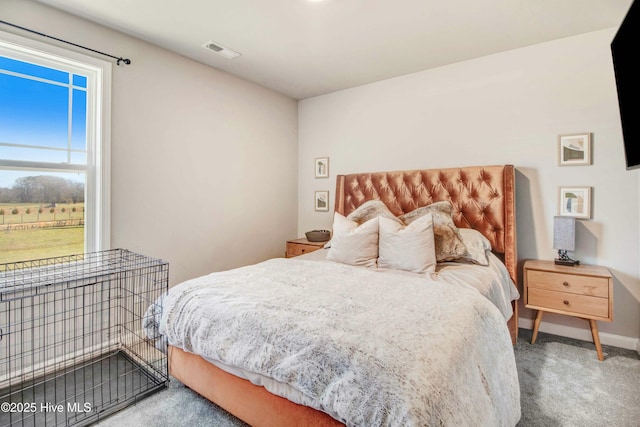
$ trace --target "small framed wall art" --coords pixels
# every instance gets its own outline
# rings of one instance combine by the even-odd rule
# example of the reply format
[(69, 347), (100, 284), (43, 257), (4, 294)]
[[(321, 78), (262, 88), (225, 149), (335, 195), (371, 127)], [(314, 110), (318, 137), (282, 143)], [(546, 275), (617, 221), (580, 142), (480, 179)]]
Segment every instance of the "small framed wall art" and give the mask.
[(558, 211), (560, 216), (568, 216), (578, 218), (591, 218), (591, 187), (559, 187), (559, 206)]
[(315, 158), (315, 178), (328, 178), (329, 176), (329, 158), (327, 157), (321, 157), (319, 158)]
[(315, 211), (319, 211), (328, 212), (329, 210), (329, 191), (315, 191)]
[(591, 165), (591, 133), (583, 133), (581, 134), (577, 134), (559, 135), (558, 140), (558, 162), (559, 166), (584, 165)]

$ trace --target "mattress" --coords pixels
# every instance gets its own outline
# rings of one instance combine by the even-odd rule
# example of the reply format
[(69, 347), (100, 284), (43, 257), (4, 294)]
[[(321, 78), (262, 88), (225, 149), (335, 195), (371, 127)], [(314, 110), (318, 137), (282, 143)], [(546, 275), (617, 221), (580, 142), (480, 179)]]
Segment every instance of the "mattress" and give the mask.
[[(502, 275), (499, 259), (492, 258), (490, 267), (467, 265), (443, 265), (430, 277), (388, 270), (352, 267), (324, 260), (323, 250), (301, 257), (271, 260), (251, 266), (201, 277), (173, 287), (163, 302), (162, 318), (155, 319), (161, 335), (169, 344), (199, 355), (222, 369), (290, 400), (325, 412), (349, 426), (363, 425), (400, 426), (444, 424), (449, 425), (515, 425), (520, 416), (519, 389), (512, 347), (505, 320), (510, 314), (497, 306), (510, 306), (506, 301), (514, 296), (507, 284), (500, 284)], [(481, 286), (489, 276), (497, 284)], [(496, 300), (499, 304), (489, 301), (485, 294)]]

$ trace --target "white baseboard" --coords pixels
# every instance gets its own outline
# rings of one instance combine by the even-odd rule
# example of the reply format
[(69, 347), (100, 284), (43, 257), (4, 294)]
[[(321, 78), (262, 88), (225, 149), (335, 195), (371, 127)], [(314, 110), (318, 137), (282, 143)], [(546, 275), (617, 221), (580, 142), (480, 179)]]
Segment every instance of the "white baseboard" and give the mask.
[[(545, 322), (543, 320), (538, 331), (547, 333), (585, 341), (593, 342), (591, 331), (589, 327), (582, 329), (574, 327)], [(622, 336), (614, 334), (599, 332), (601, 344), (608, 345), (631, 350), (636, 350), (640, 355), (640, 339), (636, 338)], [(523, 318), (519, 318), (519, 327), (527, 329), (533, 329), (533, 319)]]

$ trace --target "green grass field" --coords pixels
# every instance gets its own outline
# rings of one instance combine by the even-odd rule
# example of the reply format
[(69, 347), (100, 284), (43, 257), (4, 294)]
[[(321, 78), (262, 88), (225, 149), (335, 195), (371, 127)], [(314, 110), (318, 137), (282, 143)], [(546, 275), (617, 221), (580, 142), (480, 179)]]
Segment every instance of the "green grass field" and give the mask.
[(84, 227), (56, 227), (54, 228), (39, 228), (23, 230), (0, 230), (0, 264), (10, 262), (76, 254), (84, 253)]
[[(84, 219), (84, 203), (68, 204), (57, 204), (52, 213), (50, 208), (32, 203), (0, 203), (0, 212), (4, 211), (4, 215), (0, 214), (0, 225), (7, 224), (15, 224), (78, 219)], [(17, 210), (17, 214), (12, 213)], [(38, 210), (42, 210), (41, 214)]]
[[(72, 204), (57, 204), (53, 213), (49, 208), (32, 203), (1, 203), (0, 212), (4, 211), (4, 215), (0, 214), (0, 263), (84, 253), (84, 226), (57, 227), (18, 229), (2, 229), (4, 225), (31, 224), (42, 222), (76, 220), (84, 219), (84, 203)], [(17, 208), (17, 214), (12, 213)]]
[[(84, 226), (75, 226), (73, 227), (56, 227), (0, 230), (0, 264), (10, 262), (84, 253)], [(4, 210), (4, 215), (0, 215), (0, 226), (8, 224), (31, 224), (39, 222), (56, 221), (62, 221), (72, 219), (84, 219), (83, 204), (57, 204), (54, 213), (49, 212), (50, 208), (43, 208), (43, 213), (38, 213), (39, 206), (32, 203), (26, 204), (0, 204), (0, 210)], [(11, 213), (15, 209), (19, 210), (17, 214)]]

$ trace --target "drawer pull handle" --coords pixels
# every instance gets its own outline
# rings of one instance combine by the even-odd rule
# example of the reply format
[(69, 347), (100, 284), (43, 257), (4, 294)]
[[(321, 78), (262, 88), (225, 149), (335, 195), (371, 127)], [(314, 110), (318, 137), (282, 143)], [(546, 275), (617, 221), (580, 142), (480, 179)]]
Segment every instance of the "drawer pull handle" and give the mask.
[(569, 305), (569, 301), (568, 300), (564, 300), (563, 303), (563, 304), (568, 306)]
[(563, 281), (563, 286), (568, 287), (569, 285), (569, 283), (565, 281), (564, 283)]
[(305, 251), (305, 249), (302, 249), (301, 252), (304, 253)]

